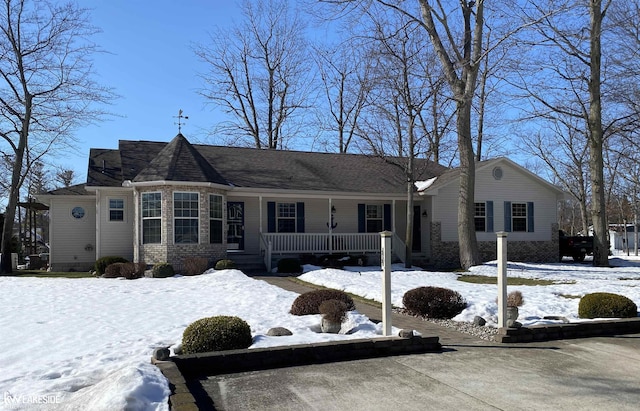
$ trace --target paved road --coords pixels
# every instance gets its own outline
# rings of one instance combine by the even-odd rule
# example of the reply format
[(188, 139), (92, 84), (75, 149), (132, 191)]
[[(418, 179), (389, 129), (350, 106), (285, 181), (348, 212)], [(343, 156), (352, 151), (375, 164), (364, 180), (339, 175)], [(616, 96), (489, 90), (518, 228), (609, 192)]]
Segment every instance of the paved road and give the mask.
[[(394, 314), (394, 327), (416, 329), (426, 336), (438, 335), (445, 351), (441, 353), (400, 356), (214, 376), (200, 382), (202, 386), (218, 410), (509, 410), (640, 410), (640, 334), (619, 336), (508, 345), (488, 342), (410, 317)], [(285, 279), (264, 277), (265, 281), (296, 292), (303, 292), (309, 289)], [(357, 303), (357, 310), (375, 319), (379, 309)]]

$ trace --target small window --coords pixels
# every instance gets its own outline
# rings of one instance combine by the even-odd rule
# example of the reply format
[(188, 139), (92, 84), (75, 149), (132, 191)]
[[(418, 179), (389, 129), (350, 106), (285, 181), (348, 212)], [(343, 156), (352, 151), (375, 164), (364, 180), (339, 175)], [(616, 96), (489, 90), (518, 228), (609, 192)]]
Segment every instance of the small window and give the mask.
[(124, 199), (109, 199), (109, 221), (113, 221), (118, 222), (124, 221)]
[(277, 212), (276, 216), (277, 230), (278, 233), (296, 233), (296, 203), (277, 203)]
[(161, 225), (162, 209), (161, 204), (162, 202), (161, 193), (142, 193), (141, 209), (142, 219), (142, 240), (143, 244), (161, 243)]
[(383, 205), (372, 205), (368, 204), (366, 207), (366, 216), (365, 214), (366, 222), (366, 232), (370, 233), (374, 233), (383, 231)]
[(474, 219), (475, 223), (475, 232), (485, 232), (487, 227), (487, 222), (486, 203), (482, 202), (483, 203), (475, 203), (475, 215)]
[(215, 195), (211, 194), (209, 197), (209, 206), (210, 228), (210, 244), (219, 244), (223, 242), (223, 212), (222, 208), (223, 204), (223, 199), (221, 195)]
[(512, 232), (527, 232), (527, 203), (512, 203)]
[(198, 243), (199, 239), (199, 194), (190, 192), (174, 192), (174, 242), (178, 244), (191, 244)]

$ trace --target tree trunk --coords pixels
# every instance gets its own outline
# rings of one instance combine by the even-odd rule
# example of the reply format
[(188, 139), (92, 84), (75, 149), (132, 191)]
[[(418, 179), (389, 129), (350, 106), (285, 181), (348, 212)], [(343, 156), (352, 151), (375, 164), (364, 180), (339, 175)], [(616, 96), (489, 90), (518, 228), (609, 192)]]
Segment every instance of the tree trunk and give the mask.
[(591, 0), (590, 9), (591, 24), (590, 31), (590, 76), (589, 89), (590, 101), (589, 124), (589, 141), (590, 159), (589, 164), (591, 177), (592, 195), (592, 218), (594, 237), (593, 266), (608, 266), (608, 253), (609, 249), (606, 210), (603, 166), (603, 140), (601, 94), (601, 45), (602, 19), (601, 0)]
[(460, 180), (458, 214), (458, 231), (460, 254), (460, 261), (462, 269), (467, 269), (472, 266), (481, 263), (479, 255), (475, 229), (474, 217), (475, 213), (474, 195), (475, 191), (475, 170), (474, 155), (472, 141), (470, 137), (471, 133), (471, 100), (458, 101), (457, 129), (459, 135), (458, 140), (458, 144), (460, 155)]

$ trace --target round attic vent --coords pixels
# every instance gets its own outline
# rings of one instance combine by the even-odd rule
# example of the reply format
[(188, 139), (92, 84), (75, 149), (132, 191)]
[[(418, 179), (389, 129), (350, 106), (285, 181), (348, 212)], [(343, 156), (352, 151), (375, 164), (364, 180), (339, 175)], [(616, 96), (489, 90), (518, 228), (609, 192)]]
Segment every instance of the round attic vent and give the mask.
[(492, 172), (494, 179), (499, 180), (501, 180), (503, 176), (503, 171), (501, 167), (495, 167)]

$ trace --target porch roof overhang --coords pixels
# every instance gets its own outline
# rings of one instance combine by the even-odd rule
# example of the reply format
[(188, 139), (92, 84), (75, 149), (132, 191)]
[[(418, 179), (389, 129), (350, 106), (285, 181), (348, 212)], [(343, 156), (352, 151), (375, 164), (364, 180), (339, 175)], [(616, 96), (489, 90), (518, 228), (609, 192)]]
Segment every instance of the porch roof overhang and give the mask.
[[(406, 193), (365, 193), (351, 192), (327, 191), (294, 190), (286, 189), (259, 189), (247, 187), (233, 187), (229, 189), (229, 194), (241, 197), (271, 197), (275, 196), (280, 197), (327, 199), (336, 199), (363, 200), (367, 199), (388, 200), (403, 200), (407, 198)], [(419, 193), (415, 192), (414, 199), (420, 199)]]

